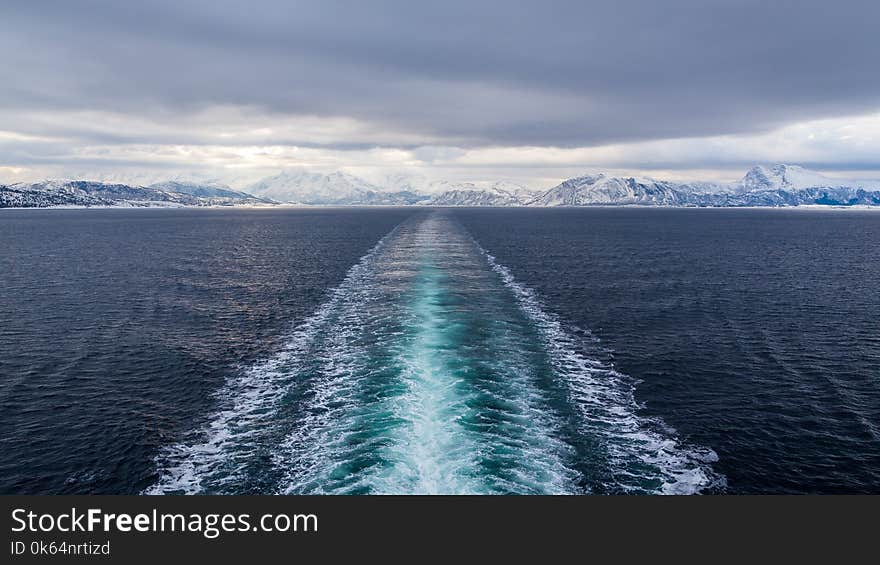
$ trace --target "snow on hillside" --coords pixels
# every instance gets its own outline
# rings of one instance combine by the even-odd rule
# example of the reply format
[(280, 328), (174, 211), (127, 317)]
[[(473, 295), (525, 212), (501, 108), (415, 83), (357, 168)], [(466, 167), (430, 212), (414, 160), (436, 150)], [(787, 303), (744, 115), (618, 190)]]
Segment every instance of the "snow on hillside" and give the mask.
[(777, 164), (769, 166), (756, 166), (749, 170), (739, 183), (743, 191), (756, 191), (779, 190), (793, 191), (814, 188), (847, 188), (871, 190), (880, 190), (880, 182), (864, 182), (831, 178), (796, 165)]
[(248, 187), (247, 191), (257, 196), (267, 197), (280, 202), (288, 202), (308, 204), (330, 204), (363, 199), (367, 193), (382, 192), (380, 188), (358, 177), (339, 171), (327, 174), (300, 169), (282, 171), (274, 176), (267, 177)]
[(672, 206), (689, 204), (693, 191), (681, 185), (668, 182), (649, 179), (610, 177), (603, 174), (597, 174), (569, 179), (537, 196), (529, 202), (530, 205), (547, 206), (627, 205), (641, 205)]
[(591, 175), (569, 179), (535, 197), (529, 204), (537, 206), (589, 206), (612, 205), (673, 206), (733, 206), (880, 205), (880, 187), (867, 188), (856, 183), (832, 179), (798, 166), (778, 164), (770, 166), (758, 166), (751, 168), (740, 181), (726, 185), (706, 182), (677, 183), (643, 178), (607, 176), (603, 174)]
[(207, 206), (253, 204), (268, 204), (268, 201), (235, 191), (216, 188), (204, 188), (206, 193), (202, 194), (194, 186), (186, 187), (168, 183), (148, 187), (114, 183), (78, 180), (65, 180), (52, 179), (34, 183), (18, 183), (0, 187), (0, 207), (20, 207), (24, 208), (62, 206), (109, 206), (113, 207), (150, 206)]
[(704, 182), (679, 183), (647, 178), (609, 176), (602, 173), (571, 178), (549, 189), (536, 191), (509, 181), (499, 181), (487, 186), (472, 183), (429, 179), (416, 175), (400, 173), (386, 176), (378, 185), (344, 172), (321, 173), (300, 169), (286, 170), (253, 184), (247, 193), (215, 182), (171, 180), (144, 186), (77, 180), (49, 180), (36, 183), (18, 183), (0, 187), (0, 207), (172, 205), (178, 206), (233, 205), (262, 205), (284, 202), (308, 204), (353, 205), (519, 206), (601, 206), (616, 205), (639, 206), (799, 206), (803, 205), (880, 206), (880, 183), (859, 183), (831, 178), (795, 165), (753, 166), (740, 181), (727, 184)]
[(270, 200), (257, 198), (250, 194), (243, 192), (234, 190), (226, 185), (218, 183), (207, 183), (176, 181), (165, 181), (150, 185), (149, 188), (168, 192), (172, 192), (205, 198), (227, 198), (235, 200), (260, 200), (267, 203), (271, 202)]

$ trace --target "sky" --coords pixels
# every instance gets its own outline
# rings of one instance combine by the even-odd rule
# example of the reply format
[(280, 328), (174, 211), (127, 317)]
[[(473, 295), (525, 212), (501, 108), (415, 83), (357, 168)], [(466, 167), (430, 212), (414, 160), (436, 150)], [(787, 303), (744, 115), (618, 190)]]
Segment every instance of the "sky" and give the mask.
[(759, 0), (469, 1), (418, 2), (412, 1), (168, 0), (133, 2), (90, 0), (3, 0), (0, 11), (0, 182), (70, 177), (147, 183), (174, 178), (214, 179), (239, 187), (284, 168), (341, 169), (373, 180), (395, 171), (479, 183), (505, 179), (540, 188), (578, 174), (601, 171), (680, 180), (734, 180), (756, 163), (795, 163), (841, 178), (880, 179), (880, 1)]

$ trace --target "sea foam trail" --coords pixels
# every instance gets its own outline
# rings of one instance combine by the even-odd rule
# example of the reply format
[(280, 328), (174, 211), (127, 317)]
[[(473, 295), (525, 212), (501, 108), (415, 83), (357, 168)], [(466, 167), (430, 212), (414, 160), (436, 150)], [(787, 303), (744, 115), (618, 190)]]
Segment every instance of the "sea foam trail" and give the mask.
[[(528, 375), (521, 374), (505, 360), (490, 355), (485, 342), (475, 349), (470, 341), (477, 334), (498, 339), (498, 322), (517, 314), (508, 297), (497, 309), (487, 299), (502, 292), (472, 242), (443, 217), (435, 215), (402, 229), (376, 266), (376, 283), (384, 299), (365, 318), (371, 340), (357, 350), (331, 349), (330, 356), (350, 362), (344, 378), (329, 373), (315, 383), (318, 395), (303, 407), (304, 425), (296, 427), (280, 451), (277, 464), (288, 469), (283, 493), (409, 493), (432, 494), (547, 493), (576, 492), (576, 473), (563, 461), (571, 454), (567, 446), (555, 438), (551, 418), (542, 414), (541, 394)], [(337, 400), (331, 410), (322, 409), (328, 397)], [(484, 306), (475, 309), (468, 299)]]
[(717, 454), (709, 448), (685, 447), (662, 422), (638, 416), (639, 406), (634, 397), (635, 381), (600, 362), (580, 353), (576, 338), (565, 330), (556, 316), (545, 311), (535, 292), (517, 281), (508, 268), (498, 263), (493, 256), (481, 248), (491, 268), (497, 272), (516, 298), (523, 310), (538, 330), (558, 376), (569, 390), (571, 404), (580, 415), (578, 427), (580, 435), (590, 438), (607, 452), (603, 472), (593, 474), (591, 483), (605, 491), (668, 494), (695, 494), (707, 488), (722, 486), (725, 479), (713, 471), (710, 464), (718, 460)]
[(204, 428), (159, 456), (160, 481), (146, 492), (390, 494), (518, 494), (605, 492), (697, 492), (716, 480), (709, 467), (713, 452), (684, 448), (673, 435), (656, 429), (652, 422), (638, 417), (630, 380), (580, 352), (576, 339), (542, 308), (536, 296), (484, 250), (444, 211), (416, 215), (396, 228), (354, 266), (322, 306), (291, 335), (281, 353), (229, 380), (217, 394), (224, 408), (212, 415)]
[[(255, 483), (250, 478), (264, 474), (256, 461), (263, 452), (272, 449), (272, 434), (265, 434), (277, 423), (280, 404), (300, 383), (294, 380), (314, 364), (315, 342), (327, 328), (338, 323), (340, 315), (357, 316), (362, 304), (372, 299), (364, 279), (370, 275), (370, 265), (395, 235), (396, 228), (385, 236), (349, 270), (341, 284), (330, 292), (329, 299), (323, 304), (291, 334), (280, 352), (269, 360), (246, 369), (228, 380), (215, 394), (222, 407), (208, 419), (207, 425), (182, 441), (163, 450), (156, 461), (160, 476), (156, 484), (145, 490), (144, 494), (223, 492), (265, 492), (271, 485)], [(334, 338), (344, 344), (351, 336), (343, 332), (334, 332)], [(359, 325), (350, 320), (339, 327), (350, 331)], [(325, 359), (326, 371), (333, 371), (333, 359)]]

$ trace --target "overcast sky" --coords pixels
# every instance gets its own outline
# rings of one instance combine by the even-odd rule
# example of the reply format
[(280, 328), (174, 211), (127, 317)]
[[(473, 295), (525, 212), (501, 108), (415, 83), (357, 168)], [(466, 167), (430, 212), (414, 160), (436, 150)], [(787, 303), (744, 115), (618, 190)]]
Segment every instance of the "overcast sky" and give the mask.
[(394, 170), (416, 171), (429, 176), (483, 182), (502, 178), (540, 186), (580, 173), (599, 170), (674, 178), (734, 179), (755, 163), (785, 161), (848, 177), (880, 179), (880, 1), (754, 0), (470, 1), (198, 1), (4, 0), (0, 5), (0, 182), (53, 176), (148, 180), (193, 175), (241, 184), (286, 167), (341, 169), (373, 178)]

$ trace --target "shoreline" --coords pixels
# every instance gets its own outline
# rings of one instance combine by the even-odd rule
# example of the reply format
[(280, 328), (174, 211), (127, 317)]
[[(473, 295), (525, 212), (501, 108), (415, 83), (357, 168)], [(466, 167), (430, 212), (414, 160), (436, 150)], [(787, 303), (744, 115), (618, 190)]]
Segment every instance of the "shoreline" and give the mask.
[(232, 210), (236, 209), (253, 210), (294, 209), (366, 208), (457, 208), (480, 209), (565, 209), (569, 210), (584, 209), (635, 209), (658, 210), (766, 210), (789, 211), (880, 211), (880, 206), (860, 205), (847, 206), (841, 205), (820, 205), (814, 204), (794, 206), (652, 206), (632, 204), (620, 204), (573, 206), (459, 206), (455, 205), (403, 204), (370, 205), (358, 204), (322, 204), (314, 205), (308, 204), (282, 203), (280, 204), (227, 206), (223, 205), (198, 206), (176, 205), (119, 206), (105, 205), (98, 206), (68, 205), (37, 207), (0, 207), (0, 211), (5, 210)]

